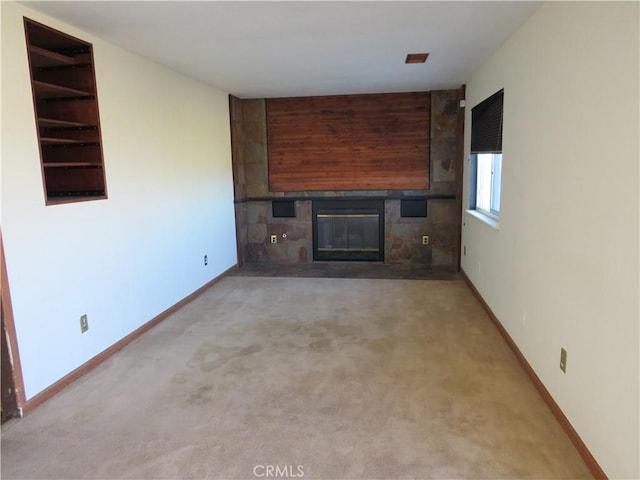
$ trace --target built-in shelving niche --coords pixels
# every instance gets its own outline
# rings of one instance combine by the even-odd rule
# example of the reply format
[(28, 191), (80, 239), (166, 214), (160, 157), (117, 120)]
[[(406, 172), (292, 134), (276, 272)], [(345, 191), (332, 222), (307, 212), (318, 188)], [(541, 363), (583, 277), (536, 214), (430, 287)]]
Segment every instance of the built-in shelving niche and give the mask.
[(94, 65), (92, 45), (29, 19), (24, 18), (29, 62), (44, 186), (47, 204), (53, 204), (104, 198), (107, 196)]

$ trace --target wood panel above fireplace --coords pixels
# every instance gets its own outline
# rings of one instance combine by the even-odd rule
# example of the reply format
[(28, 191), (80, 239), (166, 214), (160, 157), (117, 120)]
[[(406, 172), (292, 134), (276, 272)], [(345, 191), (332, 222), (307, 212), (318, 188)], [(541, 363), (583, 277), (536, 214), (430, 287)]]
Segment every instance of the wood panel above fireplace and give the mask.
[(429, 189), (430, 92), (425, 92), (355, 95), (267, 99), (266, 104), (270, 191), (377, 190)]

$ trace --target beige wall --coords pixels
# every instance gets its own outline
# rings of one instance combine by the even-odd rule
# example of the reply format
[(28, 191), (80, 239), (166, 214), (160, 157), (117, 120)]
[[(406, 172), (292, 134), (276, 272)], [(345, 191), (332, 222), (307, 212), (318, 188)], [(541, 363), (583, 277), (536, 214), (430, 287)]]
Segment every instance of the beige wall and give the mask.
[[(2, 2), (2, 229), (27, 398), (34, 395), (237, 263), (236, 254), (228, 102), (227, 94), (194, 81), (13, 2)], [(109, 199), (45, 207), (23, 27), (23, 15), (93, 43)], [(90, 327), (86, 334), (80, 334), (79, 317), (87, 313)], [(209, 266), (203, 266), (203, 255), (208, 254)]]
[[(640, 478), (639, 459), (639, 182), (639, 3), (548, 2), (469, 80), (467, 87), (467, 127), (472, 106), (504, 87), (504, 114), (502, 202), (499, 230), (468, 214), (464, 214), (462, 266), (528, 360), (609, 478)], [(568, 371), (564, 375), (558, 366), (561, 346), (568, 350)], [(469, 133), (467, 128), (465, 155), (469, 155)], [(468, 205), (468, 184), (466, 180), (464, 205)]]

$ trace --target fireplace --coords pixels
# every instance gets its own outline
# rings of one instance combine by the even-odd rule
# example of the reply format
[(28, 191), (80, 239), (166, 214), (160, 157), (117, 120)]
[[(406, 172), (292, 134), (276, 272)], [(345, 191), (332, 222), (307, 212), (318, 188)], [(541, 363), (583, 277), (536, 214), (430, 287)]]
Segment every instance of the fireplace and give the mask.
[(347, 260), (366, 261), (384, 261), (384, 200), (350, 200), (313, 201), (313, 247), (314, 261), (343, 261)]

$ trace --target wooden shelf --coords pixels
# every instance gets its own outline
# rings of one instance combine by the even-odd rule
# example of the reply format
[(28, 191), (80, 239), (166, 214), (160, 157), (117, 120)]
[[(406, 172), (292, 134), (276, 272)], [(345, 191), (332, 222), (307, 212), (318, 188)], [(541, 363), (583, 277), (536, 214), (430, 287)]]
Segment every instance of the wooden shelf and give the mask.
[(61, 162), (57, 163), (43, 163), (44, 168), (58, 168), (79, 167), (92, 167), (101, 168), (101, 165), (96, 164), (88, 162)]
[(48, 205), (88, 200), (106, 197), (106, 186), (104, 169), (92, 48), (91, 44), (26, 18), (24, 18), (27, 41), (31, 81), (45, 192)]
[(40, 137), (40, 142), (41, 140), (42, 145), (65, 144), (81, 144), (96, 143), (85, 140), (71, 139), (67, 138), (53, 137)]
[(69, 65), (73, 65), (77, 62), (74, 58), (51, 51), (34, 45), (30, 45), (29, 50), (31, 54), (31, 58), (32, 66), (38, 68), (43, 67)]
[(46, 118), (38, 118), (38, 123), (40, 127), (52, 128), (59, 127), (92, 127), (94, 126), (85, 123), (72, 121), (54, 119)]
[(68, 87), (42, 82), (34, 79), (33, 83), (36, 95), (39, 99), (74, 97), (92, 96), (93, 94), (89, 92)]

